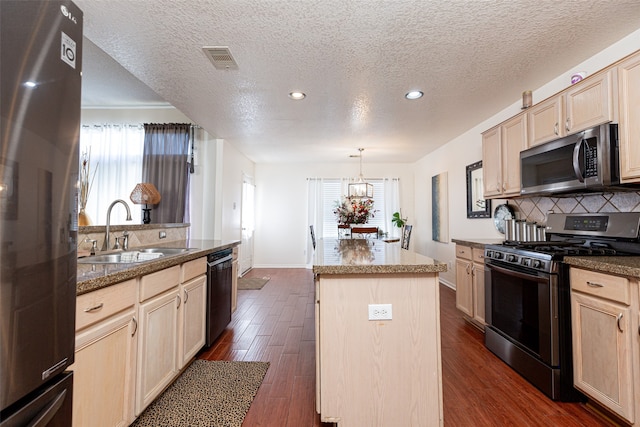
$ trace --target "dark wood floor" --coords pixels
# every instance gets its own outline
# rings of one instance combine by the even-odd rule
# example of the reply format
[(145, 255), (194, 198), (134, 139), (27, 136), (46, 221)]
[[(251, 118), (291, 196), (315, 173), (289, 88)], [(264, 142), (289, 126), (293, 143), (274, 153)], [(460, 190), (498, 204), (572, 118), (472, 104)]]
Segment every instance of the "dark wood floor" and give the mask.
[[(214, 345), (200, 354), (200, 358), (211, 360), (269, 361), (271, 365), (243, 423), (243, 427), (272, 426), (283, 427), (330, 426), (321, 422), (315, 411), (315, 378), (313, 278), (310, 269), (253, 269), (245, 277), (270, 277), (270, 281), (260, 290), (239, 290), (238, 295), (238, 307), (229, 326)], [(522, 378), (484, 347), (482, 333), (464, 321), (455, 307), (455, 292), (441, 284), (442, 371), (443, 378), (444, 426), (611, 426), (582, 404), (553, 402)]]

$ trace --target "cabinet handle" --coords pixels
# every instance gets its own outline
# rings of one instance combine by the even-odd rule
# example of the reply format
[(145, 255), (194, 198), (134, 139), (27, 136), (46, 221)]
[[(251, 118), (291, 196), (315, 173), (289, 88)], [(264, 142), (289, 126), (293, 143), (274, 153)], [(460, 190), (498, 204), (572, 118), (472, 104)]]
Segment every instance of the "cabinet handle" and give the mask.
[(181, 304), (181, 299), (179, 295), (176, 296), (178, 304), (177, 303), (177, 308), (178, 310)]
[(466, 273), (469, 274), (470, 274), (470, 266), (468, 263), (466, 266)]
[(567, 132), (570, 132), (570, 120), (571, 119), (567, 118), (565, 124), (565, 128)]
[(131, 335), (132, 337), (136, 334), (138, 327), (138, 323), (135, 317), (133, 317), (132, 320), (134, 324), (134, 329)]
[(474, 276), (475, 276), (475, 266), (474, 264), (471, 268), (471, 275)]
[(617, 317), (617, 326), (619, 330), (621, 333), (624, 332), (621, 327), (621, 326), (620, 322), (623, 317), (623, 313), (620, 313)]
[(557, 122), (556, 122), (554, 126), (554, 133), (556, 136), (559, 135), (559, 126)]
[(604, 287), (604, 285), (597, 283), (589, 281), (586, 281), (587, 285), (594, 288), (600, 288)]
[(103, 306), (104, 304), (102, 303), (100, 303), (92, 307), (86, 308), (85, 307), (84, 312), (88, 313), (100, 310)]
[(185, 305), (188, 301), (188, 290), (185, 289), (184, 292), (184, 303)]

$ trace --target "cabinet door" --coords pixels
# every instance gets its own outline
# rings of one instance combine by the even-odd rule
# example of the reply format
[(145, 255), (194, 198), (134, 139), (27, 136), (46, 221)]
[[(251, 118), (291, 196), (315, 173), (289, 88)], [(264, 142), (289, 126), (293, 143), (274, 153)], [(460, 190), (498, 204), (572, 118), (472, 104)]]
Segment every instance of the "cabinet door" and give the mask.
[(630, 422), (634, 423), (634, 412), (632, 358), (632, 333), (630, 325), (630, 309), (626, 306), (572, 291), (572, 310), (574, 381), (575, 387)]
[(498, 196), (502, 194), (502, 174), (501, 153), (501, 139), (499, 127), (495, 127), (482, 134), (483, 177), (484, 197), (488, 198), (492, 196)]
[(133, 411), (135, 369), (136, 333), (137, 325), (134, 318), (135, 311), (130, 311), (107, 319), (76, 335), (75, 361), (71, 368), (74, 372), (73, 415), (73, 426), (83, 427), (88, 426), (127, 426), (134, 420)]
[(180, 369), (197, 354), (200, 349), (204, 346), (205, 340), (206, 321), (205, 317), (206, 313), (206, 275), (202, 275), (182, 285), (183, 313), (182, 319), (181, 358), (179, 365)]
[(136, 416), (140, 414), (160, 393), (173, 379), (178, 371), (178, 330), (181, 299), (177, 288), (152, 299), (140, 305), (139, 312), (140, 332), (138, 354), (138, 367), (136, 379)]
[(473, 263), (472, 270), (473, 307), (474, 319), (482, 325), (485, 325), (485, 271), (484, 264)]
[(234, 259), (232, 262), (232, 277), (231, 308), (231, 312), (234, 313), (237, 307), (237, 294), (238, 272), (238, 263), (237, 256), (234, 255)]
[(565, 129), (568, 134), (575, 133), (606, 122), (613, 121), (613, 117), (612, 76), (612, 71), (608, 71), (600, 75), (593, 76), (573, 86), (566, 91), (566, 112)]
[(637, 119), (640, 117), (640, 54), (637, 54), (622, 62), (618, 67), (619, 93), (619, 134), (620, 166), (621, 180), (624, 182), (640, 182), (640, 120)]
[(465, 314), (472, 318), (474, 314), (473, 309), (473, 299), (472, 278), (471, 274), (472, 266), (472, 262), (467, 261), (460, 259), (456, 259), (456, 307)]
[(564, 96), (560, 95), (548, 99), (531, 107), (527, 112), (528, 134), (528, 140), (527, 149), (566, 135), (563, 117), (563, 112)]
[(501, 124), (502, 165), (502, 190), (503, 196), (516, 195), (520, 193), (521, 184), (520, 169), (520, 153), (526, 146), (526, 115), (521, 114)]

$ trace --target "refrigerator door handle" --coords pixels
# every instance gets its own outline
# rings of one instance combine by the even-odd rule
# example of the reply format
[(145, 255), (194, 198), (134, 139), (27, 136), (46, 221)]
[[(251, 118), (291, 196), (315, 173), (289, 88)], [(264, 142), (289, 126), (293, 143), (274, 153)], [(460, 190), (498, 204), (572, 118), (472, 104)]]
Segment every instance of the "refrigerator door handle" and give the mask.
[(47, 425), (56, 414), (62, 405), (66, 397), (67, 391), (66, 389), (58, 394), (47, 406), (42, 409), (27, 426), (30, 427), (43, 427)]

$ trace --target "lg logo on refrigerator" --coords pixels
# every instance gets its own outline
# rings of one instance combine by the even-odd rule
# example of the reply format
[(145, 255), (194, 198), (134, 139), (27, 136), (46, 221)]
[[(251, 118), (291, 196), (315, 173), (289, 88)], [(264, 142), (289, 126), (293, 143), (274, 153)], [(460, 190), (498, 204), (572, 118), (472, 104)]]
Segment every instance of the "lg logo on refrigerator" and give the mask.
[(60, 7), (61, 13), (75, 24), (77, 24), (77, 20), (75, 16), (74, 17), (70, 11), (69, 11), (65, 5), (61, 5)]

